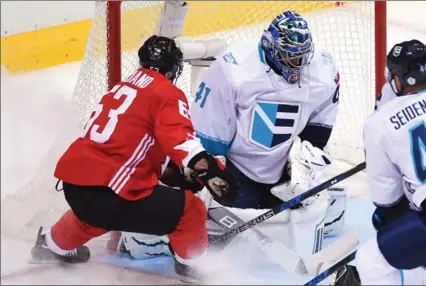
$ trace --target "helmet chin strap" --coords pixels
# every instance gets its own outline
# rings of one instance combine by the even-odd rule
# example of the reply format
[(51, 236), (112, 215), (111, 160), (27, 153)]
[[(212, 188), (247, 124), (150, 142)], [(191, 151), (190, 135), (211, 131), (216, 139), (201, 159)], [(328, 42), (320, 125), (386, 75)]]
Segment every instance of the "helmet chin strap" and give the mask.
[[(295, 84), (297, 82), (289, 82), (291, 75), (288, 76), (288, 78), (285, 78), (282, 70), (274, 64), (272, 60), (268, 57), (270, 56), (265, 56), (265, 59), (267, 63), (270, 68), (270, 69), (268, 72), (272, 69), (275, 73), (283, 77), (287, 83), (291, 84)], [(298, 75), (298, 79), (297, 81), (299, 85), (300, 88), (300, 71)]]
[(393, 75), (390, 80), (389, 82), (394, 93), (398, 96), (402, 96), (404, 93), (404, 88), (401, 84), (401, 91), (398, 91), (398, 89), (395, 82), (395, 75)]

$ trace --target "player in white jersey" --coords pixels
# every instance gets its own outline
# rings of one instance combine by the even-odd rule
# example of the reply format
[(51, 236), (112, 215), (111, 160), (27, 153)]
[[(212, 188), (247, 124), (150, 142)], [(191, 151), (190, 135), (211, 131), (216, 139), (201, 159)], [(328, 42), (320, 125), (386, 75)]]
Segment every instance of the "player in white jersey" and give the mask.
[(388, 54), (387, 65), (389, 73), (389, 82), (382, 91), (382, 96), (391, 100), (382, 105), (365, 123), (364, 135), (367, 169), (372, 199), (377, 208), (373, 216), (373, 223), (377, 231), (377, 236), (373, 237), (359, 249), (357, 256), (357, 267), (363, 285), (426, 285), (426, 98), (426, 45), (416, 40), (396, 44)]
[[(230, 212), (244, 221), (248, 221), (275, 206), (310, 188), (315, 181), (320, 182), (320, 169), (331, 162), (323, 150), (329, 138), (336, 118), (339, 96), (339, 75), (331, 55), (318, 47), (314, 50), (311, 34), (305, 20), (295, 12), (286, 11), (275, 18), (260, 40), (237, 43), (216, 60), (205, 73), (191, 108), (192, 121), (204, 148), (214, 155), (226, 156), (228, 169), (239, 183), (238, 199), (227, 201), (216, 198)], [(343, 224), (345, 193), (337, 191), (333, 205), (334, 209), (329, 207), (330, 203), (328, 193), (323, 193), (302, 203), (304, 207), (283, 212), (256, 227), (266, 235), (302, 256), (306, 256), (320, 250), (324, 233), (333, 230), (338, 233)], [(129, 253), (133, 258), (144, 258), (162, 254), (169, 254), (167, 237), (159, 237), (124, 232), (120, 242), (120, 251)], [(175, 185), (179, 177), (172, 176), (171, 180), (161, 180), (168, 185)], [(212, 207), (207, 201), (210, 218)], [(327, 222), (336, 221), (325, 227)], [(212, 227), (209, 232), (218, 230)], [(207, 225), (212, 226), (210, 219)]]
[[(328, 52), (314, 45), (308, 23), (296, 12), (286, 11), (275, 18), (259, 40), (235, 43), (221, 57), (216, 60), (202, 76), (199, 88), (195, 95), (190, 111), (194, 126), (204, 148), (213, 154), (226, 156), (228, 168), (233, 174), (239, 185), (238, 195), (232, 200), (218, 200), (222, 204), (229, 207), (262, 209), (271, 208), (307, 190), (322, 181), (319, 175), (321, 167), (331, 163), (322, 149), (326, 146), (336, 119), (339, 96), (339, 74), (332, 57)], [(339, 223), (343, 221), (344, 203), (332, 205), (341, 207), (327, 220)], [(340, 194), (339, 201), (345, 201), (344, 194)], [(303, 205), (311, 204), (313, 200), (306, 200)]]
[(387, 84), (386, 82), (382, 88), (382, 89), (377, 98), (375, 106), (375, 112), (388, 102), (397, 97), (397, 96), (390, 83), (388, 81)]

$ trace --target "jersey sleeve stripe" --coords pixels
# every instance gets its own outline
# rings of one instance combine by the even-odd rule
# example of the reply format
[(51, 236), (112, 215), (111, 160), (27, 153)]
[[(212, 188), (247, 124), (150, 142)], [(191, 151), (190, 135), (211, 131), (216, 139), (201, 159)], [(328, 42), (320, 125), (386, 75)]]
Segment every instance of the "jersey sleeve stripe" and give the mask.
[(136, 167), (139, 163), (145, 159), (146, 155), (151, 147), (155, 144), (155, 140), (151, 137), (150, 137), (147, 142), (148, 142), (146, 146), (136, 162), (135, 161), (131, 168), (127, 168), (126, 176), (122, 181), (120, 185), (115, 189), (116, 193), (119, 193), (127, 183), (130, 179), (131, 175), (136, 171)]
[(108, 185), (111, 189), (115, 190), (115, 189), (122, 179), (127, 169), (133, 165), (136, 160), (137, 162), (137, 160), (142, 152), (144, 152), (144, 148), (147, 144), (148, 139), (151, 138), (148, 134), (145, 134), (145, 135), (142, 139), (130, 158), (129, 159), (123, 166), (121, 166), (119, 170), (115, 175)]

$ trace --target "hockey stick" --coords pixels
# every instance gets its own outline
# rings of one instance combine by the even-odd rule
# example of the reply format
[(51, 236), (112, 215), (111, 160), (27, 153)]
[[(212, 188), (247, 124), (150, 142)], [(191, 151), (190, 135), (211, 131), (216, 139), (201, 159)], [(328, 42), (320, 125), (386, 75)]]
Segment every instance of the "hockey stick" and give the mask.
[(355, 259), (356, 254), (356, 250), (341, 260), (322, 272), (312, 279), (305, 284), (303, 285), (306, 286), (317, 285), (317, 284), (325, 279), (338, 270), (343, 267), (350, 262)]
[[(351, 232), (347, 233), (338, 239), (326, 248), (307, 257), (303, 258), (282, 244), (272, 239), (255, 228), (248, 231), (256, 234), (256, 239), (248, 235), (248, 239), (254, 244), (257, 244), (264, 253), (274, 262), (279, 265), (284, 269), (300, 275), (311, 274), (316, 274), (319, 268), (326, 263), (329, 264), (333, 263), (358, 245), (359, 241), (355, 233)], [(245, 223), (243, 220), (226, 208), (219, 205), (209, 209), (209, 217), (215, 222), (228, 229)]]
[(308, 273), (317, 275), (324, 265), (329, 265), (336, 262), (344, 256), (347, 253), (354, 249), (359, 243), (358, 238), (354, 231), (352, 231), (345, 234), (339, 238), (330, 245), (323, 250), (314, 254), (309, 257), (304, 259), (304, 262)]
[[(248, 231), (256, 235), (255, 237), (248, 234), (247, 239), (252, 243), (260, 247), (261, 251), (267, 255), (269, 259), (283, 268), (288, 271), (297, 272), (300, 274), (306, 274), (307, 270), (301, 257), (281, 243), (270, 238), (255, 228)], [(226, 229), (231, 229), (236, 226), (240, 226), (246, 223), (245, 222), (229, 210), (218, 204), (217, 207), (210, 208), (208, 212), (209, 218)], [(231, 241), (227, 241), (228, 244)]]
[(281, 212), (291, 208), (297, 205), (306, 199), (317, 194), (322, 191), (351, 176), (357, 173), (362, 170), (366, 168), (366, 163), (364, 162), (359, 164), (351, 169), (328, 180), (317, 186), (295, 197), (289, 201), (275, 207), (261, 215), (251, 220), (240, 226), (234, 228), (229, 232), (217, 237), (213, 238), (210, 242), (212, 244), (218, 244), (223, 243), (233, 238), (238, 234), (245, 231), (266, 220)]

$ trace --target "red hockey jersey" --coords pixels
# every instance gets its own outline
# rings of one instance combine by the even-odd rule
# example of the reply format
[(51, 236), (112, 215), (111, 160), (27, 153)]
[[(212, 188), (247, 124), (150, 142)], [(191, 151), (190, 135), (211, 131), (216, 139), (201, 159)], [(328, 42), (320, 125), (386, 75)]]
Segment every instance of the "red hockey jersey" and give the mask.
[(141, 68), (124, 81), (118, 84), (102, 98), (85, 126), (80, 138), (73, 142), (57, 163), (55, 177), (68, 183), (84, 186), (108, 186), (123, 198), (134, 200), (147, 196), (152, 192), (152, 188), (159, 183), (159, 178), (161, 174), (161, 167), (168, 155), (177, 166), (186, 166), (193, 156), (204, 150), (200, 142), (196, 139), (194, 130), (188, 111), (188, 102), (183, 92), (176, 87), (162, 75), (154, 71)]

